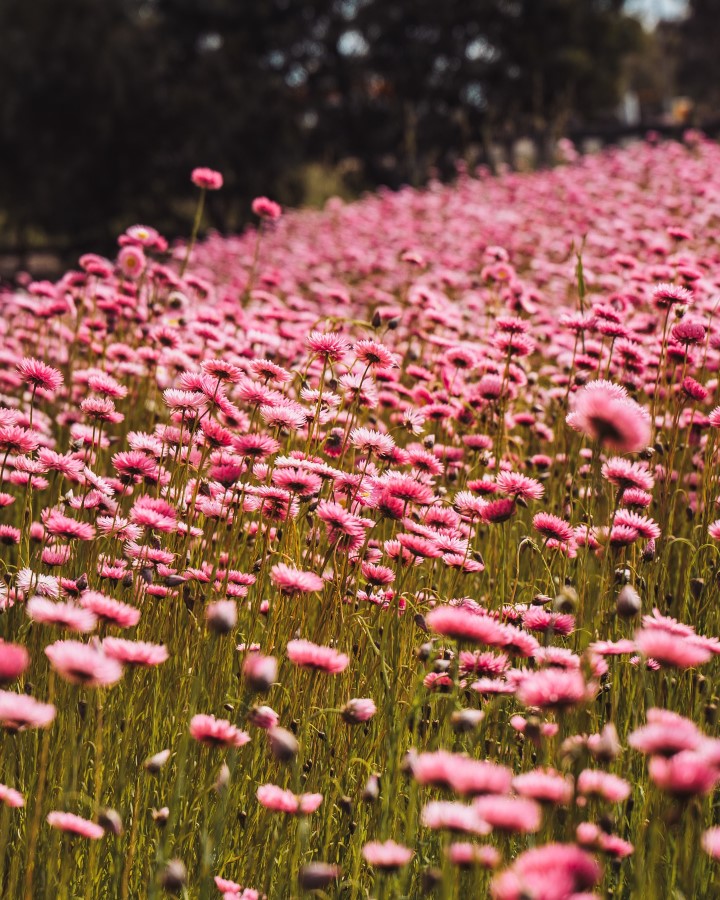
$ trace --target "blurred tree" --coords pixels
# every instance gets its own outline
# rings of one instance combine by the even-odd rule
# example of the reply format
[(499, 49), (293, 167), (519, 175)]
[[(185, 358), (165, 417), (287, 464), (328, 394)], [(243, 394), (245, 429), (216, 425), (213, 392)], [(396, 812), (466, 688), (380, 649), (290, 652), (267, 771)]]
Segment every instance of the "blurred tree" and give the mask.
[(0, 11), (0, 214), (5, 213), (4, 233), (24, 238), (34, 233), (98, 245), (135, 220), (151, 222), (171, 235), (185, 232), (192, 198), (188, 171), (197, 164), (222, 169), (227, 188), (207, 199), (210, 223), (229, 231), (244, 223), (252, 196), (268, 192), (287, 204), (303, 200), (302, 168), (313, 162), (336, 166), (351, 157), (362, 186), (423, 181), (433, 169), (450, 176), (458, 160), (498, 137), (536, 133), (548, 146), (571, 116), (591, 117), (608, 112), (616, 103), (622, 61), (637, 40), (640, 26), (622, 13), (622, 0), (358, 0), (62, 0), (3, 0)]
[(677, 86), (680, 92), (692, 98), (696, 105), (695, 114), (700, 120), (708, 114), (716, 118), (720, 100), (720, 11), (717, 0), (689, 0), (687, 18), (672, 26), (677, 36), (676, 48), (678, 55), (677, 72)]

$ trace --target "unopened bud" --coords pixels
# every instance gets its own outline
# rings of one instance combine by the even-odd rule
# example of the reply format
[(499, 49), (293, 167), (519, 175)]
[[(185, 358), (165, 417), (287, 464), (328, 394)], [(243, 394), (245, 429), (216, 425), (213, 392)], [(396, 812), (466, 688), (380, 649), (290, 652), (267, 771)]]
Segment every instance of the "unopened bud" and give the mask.
[(297, 740), (291, 732), (284, 728), (280, 727), (273, 727), (267, 732), (270, 744), (272, 754), (276, 760), (283, 762), (288, 762), (294, 759), (299, 751), (299, 745)]
[(589, 751), (596, 760), (603, 762), (610, 762), (617, 758), (621, 751), (621, 747), (615, 726), (611, 723), (607, 723), (599, 734), (590, 735), (587, 739), (587, 746)]
[(309, 890), (322, 889), (327, 887), (341, 875), (341, 869), (337, 866), (322, 862), (313, 862), (301, 867), (298, 874), (298, 882), (303, 889)]
[(471, 709), (465, 709), (453, 712), (451, 716), (451, 726), (456, 733), (467, 733), (476, 729), (485, 717), (484, 711)]
[(235, 602), (231, 600), (221, 600), (209, 604), (205, 613), (206, 620), (210, 629), (217, 634), (224, 635), (230, 633), (235, 627), (237, 623), (237, 607)]
[(168, 807), (163, 807), (159, 809), (153, 808), (151, 812), (152, 818), (160, 827), (164, 827), (168, 820), (170, 812)]
[(640, 596), (633, 586), (628, 584), (623, 587), (617, 595), (616, 604), (616, 610), (618, 614), (624, 618), (631, 618), (637, 615), (641, 610), (642, 604)]
[(98, 818), (98, 824), (107, 832), (119, 836), (123, 830), (123, 826), (121, 818), (118, 812), (111, 808), (107, 808), (100, 811)]
[(183, 862), (178, 859), (172, 859), (167, 864), (162, 871), (160, 878), (160, 883), (165, 890), (172, 893), (177, 893), (184, 887), (187, 882), (187, 871)]
[(223, 763), (213, 786), (216, 793), (222, 793), (227, 789), (230, 783), (230, 770), (227, 764)]
[(168, 748), (149, 757), (143, 764), (145, 769), (152, 774), (157, 774), (169, 760), (171, 752)]
[(269, 656), (265, 656), (259, 653), (252, 652), (247, 657), (243, 666), (243, 671), (249, 688), (254, 691), (262, 693), (267, 692), (271, 686), (277, 679), (278, 670), (277, 661), (274, 657)]
[(564, 614), (575, 614), (578, 604), (578, 596), (576, 591), (571, 585), (564, 585), (556, 597), (553, 604), (553, 608), (556, 612)]
[(363, 800), (367, 802), (374, 802), (380, 797), (380, 780), (378, 774), (372, 774), (368, 779), (361, 795)]
[(377, 710), (375, 704), (372, 699), (366, 698), (354, 698), (347, 702), (343, 708), (341, 713), (345, 722), (349, 724), (359, 724), (370, 720), (375, 714)]

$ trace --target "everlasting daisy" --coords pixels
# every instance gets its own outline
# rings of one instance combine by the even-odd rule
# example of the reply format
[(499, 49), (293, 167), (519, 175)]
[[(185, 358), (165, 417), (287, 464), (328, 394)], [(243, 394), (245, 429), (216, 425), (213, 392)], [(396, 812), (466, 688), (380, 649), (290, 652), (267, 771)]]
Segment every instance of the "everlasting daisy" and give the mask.
[(250, 741), (250, 736), (232, 725), (229, 721), (216, 718), (210, 715), (195, 715), (192, 719), (190, 725), (190, 735), (199, 742), (210, 746), (241, 747)]
[(58, 811), (53, 811), (47, 814), (46, 821), (52, 827), (65, 832), (93, 840), (101, 839), (105, 833), (104, 829), (100, 825), (76, 815)]
[(63, 377), (60, 371), (52, 367), (37, 359), (26, 357), (16, 367), (18, 373), (25, 383), (29, 384), (34, 389), (40, 388), (49, 392), (55, 392), (63, 385)]
[(334, 674), (338, 674), (345, 670), (349, 663), (349, 657), (328, 647), (320, 646), (306, 640), (293, 640), (287, 644), (287, 655), (291, 662), (301, 667)]
[(68, 640), (55, 642), (44, 649), (52, 667), (67, 681), (91, 687), (101, 687), (113, 685), (122, 677), (123, 669), (119, 662), (105, 654), (101, 649), (89, 644), (83, 644), (77, 641)]

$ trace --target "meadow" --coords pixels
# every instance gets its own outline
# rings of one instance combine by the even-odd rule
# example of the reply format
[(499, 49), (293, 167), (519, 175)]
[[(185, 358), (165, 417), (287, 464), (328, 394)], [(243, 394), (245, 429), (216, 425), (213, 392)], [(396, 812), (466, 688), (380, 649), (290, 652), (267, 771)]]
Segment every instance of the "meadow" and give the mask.
[(207, 192), (223, 189), (220, 172), (194, 170), (198, 208), (189, 242), (172, 246), (149, 225), (128, 226), (112, 260), (89, 253), (54, 283), (26, 278), (0, 295), (0, 896), (13, 900), (130, 900), (134, 898), (466, 898), (556, 900), (720, 897), (718, 662), (720, 651), (720, 394), (720, 146), (690, 132), (682, 143), (649, 141), (567, 161), (551, 170), (527, 174), (460, 171), (454, 184), (373, 194), (353, 203), (332, 199), (322, 211), (285, 211), (263, 196), (253, 203), (258, 225), (241, 236), (199, 235)]

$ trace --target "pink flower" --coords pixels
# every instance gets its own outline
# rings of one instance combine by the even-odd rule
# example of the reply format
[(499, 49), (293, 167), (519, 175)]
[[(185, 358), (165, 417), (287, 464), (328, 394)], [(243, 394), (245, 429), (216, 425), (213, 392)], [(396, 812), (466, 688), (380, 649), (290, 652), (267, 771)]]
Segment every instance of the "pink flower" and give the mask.
[(102, 838), (105, 833), (103, 828), (97, 824), (74, 814), (57, 811), (53, 811), (47, 814), (46, 820), (50, 826), (68, 833), (94, 840)]
[(709, 763), (702, 754), (689, 750), (683, 750), (669, 758), (656, 756), (651, 758), (649, 765), (649, 774), (651, 779), (660, 789), (678, 797), (685, 797), (708, 794), (720, 780), (720, 771)]
[(223, 177), (221, 173), (212, 169), (199, 167), (194, 169), (191, 174), (191, 180), (194, 185), (205, 190), (217, 190), (223, 187)]
[(670, 756), (684, 750), (698, 750), (704, 738), (694, 722), (669, 710), (650, 708), (647, 712), (647, 724), (632, 732), (628, 737), (629, 745), (640, 752), (651, 755)]
[(325, 583), (323, 579), (314, 573), (301, 571), (284, 563), (278, 563), (271, 568), (271, 579), (283, 594), (290, 595), (297, 593), (309, 593), (323, 590)]
[(333, 674), (338, 674), (344, 671), (349, 663), (349, 657), (330, 648), (318, 645), (306, 640), (293, 640), (287, 644), (287, 654), (290, 661), (299, 666)]
[(280, 205), (264, 196), (254, 198), (252, 205), (252, 212), (261, 218), (265, 219), (276, 220), (280, 218), (282, 211)]
[(56, 714), (56, 709), (54, 705), (39, 702), (31, 696), (0, 690), (0, 724), (9, 731), (18, 731), (28, 728), (39, 728), (48, 727), (55, 718)]
[(529, 896), (544, 900), (569, 900), (583, 891), (592, 889), (600, 880), (602, 871), (598, 863), (587, 853), (574, 844), (563, 844), (553, 843), (528, 850), (517, 857), (512, 866), (493, 879), (491, 889), (492, 900), (521, 900)]
[(119, 638), (108, 637), (103, 640), (102, 648), (107, 656), (126, 665), (143, 666), (155, 666), (161, 664), (167, 660), (169, 655), (166, 646), (145, 642), (128, 640)]
[(7, 643), (0, 638), (0, 684), (7, 683), (20, 676), (29, 666), (30, 658), (27, 650), (22, 646), (15, 644)]
[(190, 733), (193, 738), (201, 743), (211, 746), (230, 746), (241, 747), (250, 741), (250, 736), (233, 725), (227, 720), (217, 719), (213, 716), (200, 714), (193, 716), (190, 725)]
[(123, 669), (119, 662), (107, 655), (102, 648), (72, 640), (58, 641), (46, 647), (45, 652), (52, 666), (64, 679), (73, 683), (93, 687), (101, 687), (113, 685), (122, 677)]
[(562, 709), (580, 704), (590, 699), (594, 692), (594, 686), (586, 683), (580, 671), (550, 668), (529, 673), (522, 678), (517, 690), (518, 701), (529, 707)]
[(248, 683), (252, 690), (260, 692), (266, 692), (273, 683), (277, 681), (278, 670), (277, 661), (274, 657), (261, 655), (259, 652), (250, 652), (247, 656), (243, 664), (243, 673)]
[(341, 713), (344, 720), (349, 724), (358, 724), (369, 721), (376, 714), (377, 710), (375, 704), (371, 698), (364, 699), (356, 698), (348, 701), (343, 708)]
[(37, 359), (25, 357), (17, 366), (17, 371), (23, 381), (31, 386), (34, 390), (41, 389), (50, 392), (55, 392), (63, 385), (63, 377), (60, 371)]
[(0, 803), (3, 803), (9, 807), (16, 808), (20, 808), (24, 806), (25, 802), (22, 794), (16, 790), (9, 787), (3, 784), (0, 784)]
[(506, 634), (501, 623), (487, 615), (482, 613), (476, 613), (461, 607), (445, 606), (437, 606), (426, 615), (426, 624), (431, 630), (443, 635), (462, 641), (469, 641), (496, 646), (501, 646), (505, 643)]
[(702, 839), (702, 845), (705, 852), (715, 859), (720, 859), (720, 827), (713, 827), (704, 832)]
[(656, 628), (646, 629), (638, 630), (635, 635), (635, 643), (638, 650), (647, 658), (651, 658), (662, 666), (684, 669), (698, 666), (708, 662), (712, 656), (712, 652), (706, 647), (698, 644), (694, 636), (683, 637)]
[(414, 851), (391, 840), (383, 842), (374, 841), (366, 843), (362, 849), (362, 854), (367, 863), (372, 867), (388, 871), (395, 871), (407, 865), (414, 856)]
[(349, 343), (346, 338), (339, 334), (312, 331), (307, 338), (307, 344), (311, 351), (318, 356), (330, 362), (338, 362), (343, 359), (350, 348)]
[(89, 610), (71, 603), (56, 603), (40, 596), (35, 596), (28, 600), (25, 607), (26, 613), (33, 621), (45, 624), (55, 625), (79, 632), (89, 632), (94, 630), (97, 624), (97, 619), (94, 613)]
[(629, 783), (620, 777), (598, 770), (585, 769), (579, 775), (577, 781), (577, 792), (587, 796), (598, 796), (610, 802), (623, 802), (630, 794), (631, 788)]
[(137, 608), (113, 599), (98, 591), (85, 591), (80, 598), (80, 605), (92, 613), (99, 619), (122, 628), (134, 627), (139, 621), (141, 613)]
[(498, 490), (509, 495), (522, 498), (526, 500), (540, 500), (544, 494), (545, 489), (542, 483), (533, 478), (518, 473), (506, 472), (502, 472), (497, 476), (496, 483)]
[(495, 830), (514, 833), (535, 833), (540, 829), (542, 820), (542, 811), (540, 805), (533, 800), (523, 797), (489, 796), (474, 799), (474, 806), (479, 816)]
[(475, 866), (488, 869), (493, 869), (497, 867), (502, 859), (500, 853), (494, 846), (455, 842), (450, 845), (446, 851), (448, 857), (453, 864), (463, 868)]
[(435, 801), (427, 804), (422, 810), (421, 821), (424, 826), (436, 830), (448, 830), (452, 832), (482, 835), (488, 834), (492, 828), (480, 816), (474, 806), (456, 802)]
[(248, 714), (248, 722), (257, 727), (267, 730), (275, 728), (279, 723), (279, 716), (270, 706), (256, 706), (251, 708)]
[(294, 814), (308, 815), (317, 810), (323, 801), (323, 795), (318, 793), (296, 795), (291, 791), (282, 789), (276, 785), (266, 784), (257, 788), (257, 799), (266, 809)]
[(129, 245), (122, 248), (118, 255), (118, 266), (125, 277), (133, 279), (139, 278), (146, 266), (146, 260), (145, 255), (141, 247), (136, 245)]
[(548, 770), (536, 769), (513, 778), (512, 787), (518, 795), (529, 798), (542, 803), (565, 804), (569, 802), (573, 794), (573, 784), (572, 779), (562, 775), (552, 769)]
[(620, 453), (631, 453), (645, 448), (650, 440), (650, 419), (648, 413), (627, 395), (625, 388), (607, 381), (595, 381), (588, 384), (575, 395), (571, 413), (567, 417), (568, 424), (575, 430), (583, 433), (604, 447)]

